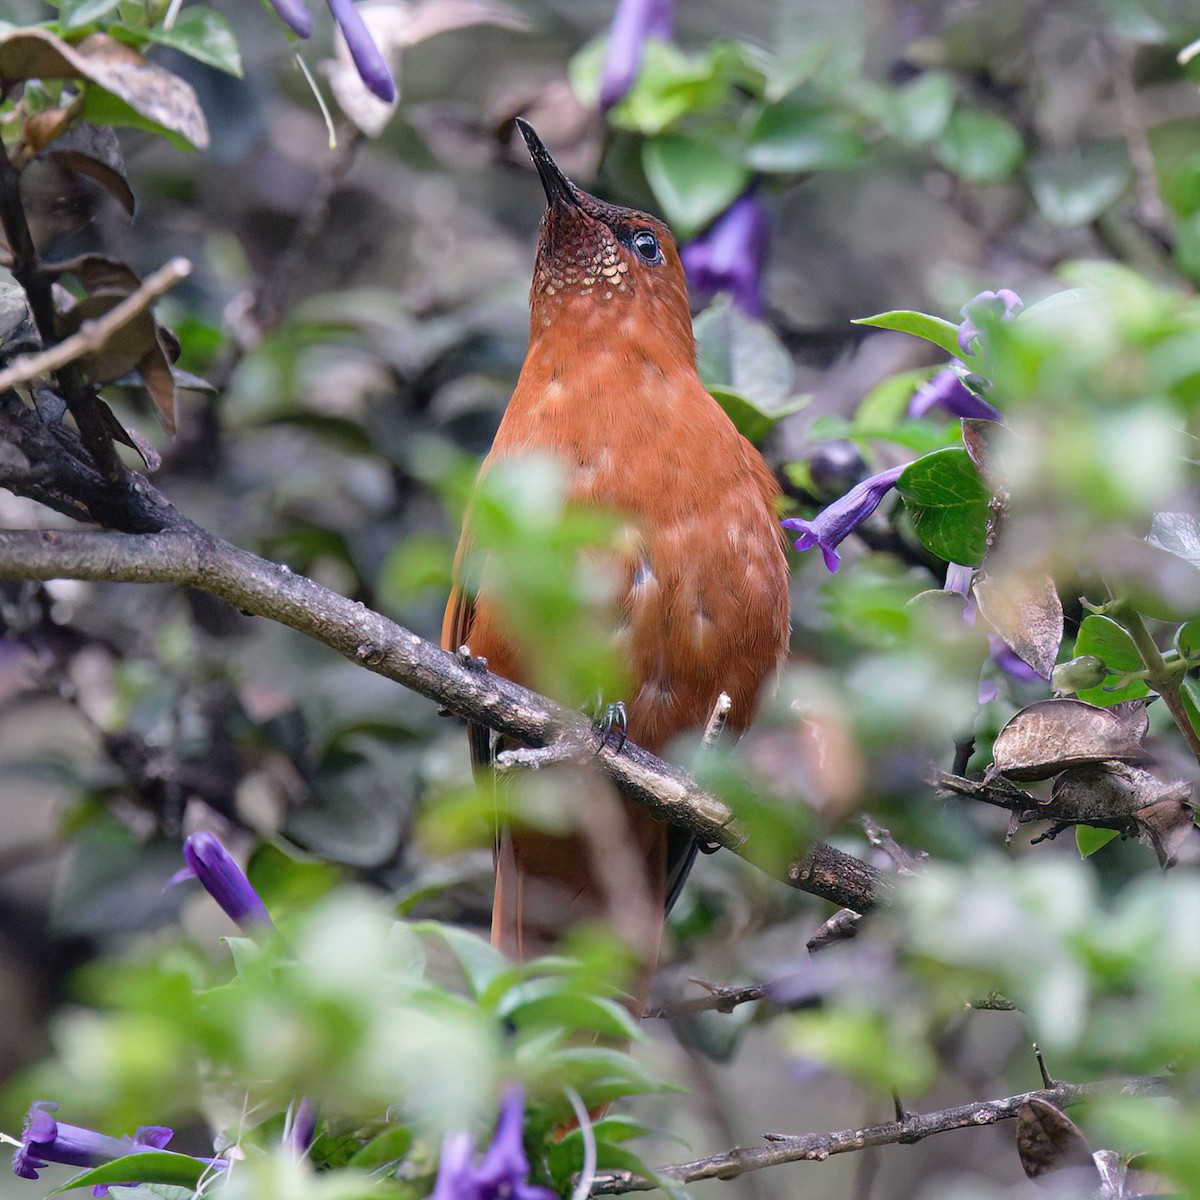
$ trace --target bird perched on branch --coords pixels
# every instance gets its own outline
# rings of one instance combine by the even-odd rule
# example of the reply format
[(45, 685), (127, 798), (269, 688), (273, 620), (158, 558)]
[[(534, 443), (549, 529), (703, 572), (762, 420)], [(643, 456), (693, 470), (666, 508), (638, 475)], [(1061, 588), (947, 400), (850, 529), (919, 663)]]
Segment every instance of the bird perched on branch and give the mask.
[[(722, 690), (732, 699), (728, 725), (740, 732), (752, 720), (764, 682), (775, 674), (786, 653), (789, 632), (787, 572), (776, 512), (777, 482), (757, 451), (742, 436), (699, 380), (684, 270), (667, 227), (645, 213), (605, 203), (578, 188), (564, 175), (527, 122), (517, 121), (546, 192), (531, 293), (531, 337), (526, 359), (480, 476), (498, 461), (528, 453), (553, 454), (567, 472), (568, 501), (622, 512), (635, 534), (616, 556), (618, 602), (612, 635), (625, 661), (629, 691), (624, 697), (629, 740), (660, 753), (675, 735), (704, 726)], [(655, 909), (651, 933), (639, 950), (644, 967), (634, 995), (638, 1006), (657, 953), (664, 918), (694, 856), (694, 840), (685, 830), (668, 828), (631, 800), (610, 801), (620, 827), (597, 836), (594, 823), (566, 836), (515, 828), (498, 830), (492, 940), (520, 959), (550, 950), (567, 927), (581, 920), (611, 917), (614, 902), (637, 891)], [(463, 562), (473, 546), (469, 513), (456, 560), (456, 584), (445, 614), (442, 643), (449, 650), (465, 646), (498, 674), (530, 684), (528, 648), (521, 648), (484, 583), (473, 597), (463, 589)], [(472, 758), (477, 769), (486, 767), (492, 749), (486, 729), (471, 727)]]

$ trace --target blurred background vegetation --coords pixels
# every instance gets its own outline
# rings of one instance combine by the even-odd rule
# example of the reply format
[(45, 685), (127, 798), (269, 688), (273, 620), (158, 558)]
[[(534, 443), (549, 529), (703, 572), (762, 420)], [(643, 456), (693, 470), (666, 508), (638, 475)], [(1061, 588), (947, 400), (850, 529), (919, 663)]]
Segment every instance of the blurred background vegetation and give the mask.
[[(695, 238), (751, 185), (768, 223), (761, 249), (761, 323), (716, 299), (698, 326), (706, 375), (785, 480), (796, 509), (809, 514), (869, 474), (957, 440), (957, 421), (906, 417), (911, 392), (945, 363), (945, 352), (905, 334), (850, 323), (895, 308), (950, 317), (982, 289), (1013, 288), (1028, 304), (1076, 286), (1101, 299), (992, 347), (993, 401), (1025, 417), (1005, 551), (1054, 575), (1067, 605), (1066, 659), (1096, 577), (1145, 584), (1146, 613), (1180, 623), (1200, 611), (1196, 582), (1129, 552), (1114, 530), (1145, 536), (1155, 510), (1195, 512), (1196, 282), (1200, 280), (1200, 69), (1177, 56), (1200, 35), (1200, 18), (1187, 0), (909, 2), (874, 0), (693, 0), (677, 7), (674, 45), (650, 45), (635, 89), (603, 118), (595, 103), (609, 0), (424, 0), (397, 13), (399, 106), (376, 137), (362, 137), (335, 109), (336, 147), (274, 16), (253, 3), (216, 3), (242, 48), (240, 79), (167, 49), (151, 55), (196, 87), (213, 135), (207, 151), (186, 154), (145, 130), (121, 129), (121, 149), (139, 210), (131, 222), (104, 189), (49, 162), (33, 164), (22, 181), (43, 256), (109, 253), (143, 274), (181, 252), (196, 270), (157, 310), (182, 343), (181, 365), (216, 389), (180, 393), (177, 437), (162, 434), (139, 388), (108, 389), (119, 416), (160, 448), (157, 484), (197, 523), (437, 638), (463, 502), (524, 357), (532, 250), (544, 199), (511, 123), (525, 114), (568, 173), (590, 192), (665, 215), (681, 239)], [(1120, 842), (1080, 867), (1072, 841), (1003, 851), (1031, 867), (1015, 884), (972, 864), (1000, 852), (1006, 817), (935, 796), (924, 780), (931, 760), (947, 768), (974, 719), (981, 751), (1020, 703), (1049, 695), (1046, 683), (1008, 680), (976, 715), (979, 649), (936, 637), (908, 600), (943, 585), (945, 568), (901, 521), (879, 517), (831, 577), (815, 554), (794, 558), (794, 661), (772, 711), (744, 747), (741, 770), (785, 812), (865, 857), (864, 812), (902, 843), (984, 875), (954, 877), (975, 908), (915, 900), (907, 933), (886, 926), (841, 963), (852, 978), (814, 981), (805, 944), (830, 911), (725, 854), (702, 859), (673, 916), (663, 972), (668, 985), (793, 979), (783, 1007), (844, 986), (835, 1024), (805, 1026), (768, 1003), (650, 1024), (649, 1069), (693, 1093), (641, 1099), (637, 1113), (667, 1133), (643, 1151), (648, 1162), (673, 1161), (780, 1132), (851, 1127), (889, 1119), (893, 1083), (909, 1107), (924, 1109), (1038, 1086), (1027, 1019), (1015, 1012), (967, 1013), (920, 973), (941, 954), (971, 982), (985, 966), (955, 940), (998, 929), (994, 960), (1037, 944), (1011, 971), (1050, 987), (1062, 1069), (1149, 1070), (1187, 1049), (1149, 1032), (1124, 1055), (1085, 1052), (1121, 1025), (1116, 1007), (1085, 1037), (1088, 988), (1133, 988), (1197, 931), (1150, 929), (1126, 912), (1133, 948), (1105, 943), (1101, 896), (1158, 869), (1150, 849)], [(0, 583), (0, 1079), (7, 1080), (4, 1127), (15, 1132), (55, 1024), (81, 997), (75, 969), (100, 957), (170, 950), (181, 935), (216, 952), (210, 907), (161, 886), (178, 866), (183, 834), (204, 825), (251, 859), (251, 876), (286, 910), (287, 887), (270, 888), (276, 847), (334, 868), (297, 877), (297, 905), (338, 878), (368, 885), (417, 914), (483, 930), (490, 902), (490, 836), (472, 797), (463, 731), (421, 700), (283, 629), (175, 588)], [(712, 1184), (693, 1193), (751, 1198), (1008, 1194), (1024, 1179), (1008, 1125)], [(32, 502), (0, 492), (0, 523), (14, 527), (65, 523)], [(1156, 711), (1161, 760), (1188, 781), (1197, 769)], [(331, 29), (324, 13), (304, 54), (322, 89)], [(1200, 987), (1191, 975), (1160, 1017), (1172, 1029)], [(53, 16), (45, 5), (13, 0), (4, 19), (20, 24)], [(1130, 274), (1081, 272), (1078, 259), (1125, 265)], [(39, 1186), (1, 1177), (0, 1196), (30, 1195)]]

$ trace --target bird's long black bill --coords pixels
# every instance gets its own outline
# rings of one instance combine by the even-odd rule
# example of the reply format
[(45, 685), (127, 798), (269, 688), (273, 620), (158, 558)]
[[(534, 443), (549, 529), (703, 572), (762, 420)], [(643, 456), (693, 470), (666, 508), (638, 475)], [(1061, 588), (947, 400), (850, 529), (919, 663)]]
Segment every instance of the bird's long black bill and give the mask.
[(544, 187), (548, 203), (552, 206), (559, 204), (574, 208), (579, 206), (579, 191), (557, 165), (530, 124), (522, 118), (516, 117), (515, 122), (524, 139)]

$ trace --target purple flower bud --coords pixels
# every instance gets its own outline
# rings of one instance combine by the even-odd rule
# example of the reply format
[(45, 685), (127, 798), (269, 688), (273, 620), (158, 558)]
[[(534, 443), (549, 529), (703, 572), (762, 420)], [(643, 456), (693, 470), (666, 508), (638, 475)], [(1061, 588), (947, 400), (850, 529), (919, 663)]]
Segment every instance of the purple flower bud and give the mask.
[(472, 1141), (468, 1132), (458, 1132), (447, 1135), (444, 1141), (436, 1184), (430, 1200), (556, 1200), (555, 1193), (528, 1182), (530, 1166), (522, 1142), (524, 1107), (523, 1091), (518, 1085), (510, 1085), (505, 1091), (492, 1141), (479, 1163), (473, 1162)]
[(954, 417), (999, 421), (1001, 415), (995, 407), (968, 389), (953, 368), (947, 367), (939, 372), (930, 380), (916, 391), (908, 406), (908, 416), (916, 418), (924, 416), (935, 407)]
[(673, 37), (673, 0), (619, 0), (610, 29), (600, 82), (599, 102), (601, 111), (606, 112), (622, 100), (633, 85), (641, 68), (645, 43), (650, 37), (667, 42)]
[[(79, 1167), (92, 1168), (131, 1154), (163, 1150), (174, 1134), (170, 1128), (158, 1126), (139, 1127), (132, 1137), (115, 1138), (86, 1128), (59, 1122), (52, 1115), (59, 1106), (53, 1102), (36, 1100), (28, 1111), (23, 1129), (22, 1142), (14, 1154), (13, 1169), (16, 1176), (34, 1180), (38, 1178), (38, 1172), (53, 1162)], [(107, 1196), (110, 1185), (98, 1185), (92, 1190), (95, 1197)], [(224, 1166), (224, 1160), (208, 1160), (215, 1165)]]
[(189, 878), (197, 878), (226, 914), (247, 933), (264, 930), (274, 932), (274, 927), (265, 905), (241, 869), (213, 833), (199, 832), (189, 836), (185, 841), (183, 851), (188, 866), (176, 874), (168, 883), (168, 887)]
[(886, 493), (893, 488), (908, 464), (904, 464), (879, 473), (861, 482), (843, 497), (829, 505), (812, 519), (790, 518), (781, 521), (782, 527), (802, 534), (794, 543), (796, 551), (805, 551), (814, 547), (820, 548), (826, 565), (830, 572), (836, 572), (840, 563), (840, 556), (835, 548), (873, 513)]
[(762, 313), (761, 272), (768, 234), (766, 213), (756, 194), (756, 184), (745, 192), (699, 236), (685, 243), (679, 251), (688, 279), (697, 292), (710, 296), (720, 291), (730, 292), (738, 308), (749, 315), (757, 317)]
[(966, 303), (960, 311), (964, 319), (959, 328), (957, 338), (958, 344), (963, 353), (968, 355), (973, 353), (973, 344), (979, 336), (979, 330), (974, 321), (972, 314), (982, 310), (1003, 320), (1012, 319), (1023, 307), (1023, 302), (1017, 294), (1009, 289), (1001, 289), (997, 292), (987, 291), (981, 292)]
[(283, 1136), (283, 1145), (298, 1159), (303, 1158), (312, 1144), (317, 1120), (317, 1109), (303, 1096), (298, 1103), (289, 1108), (285, 1121)]
[(302, 0), (271, 0), (272, 5), (281, 21), (300, 38), (306, 39), (312, 35), (312, 20), (311, 15)]
[(389, 69), (356, 7), (351, 0), (328, 0), (330, 10), (343, 35), (359, 75), (365, 85), (377, 98), (386, 103), (392, 103), (396, 98), (396, 88)]
[(969, 596), (974, 574), (974, 568), (970, 566), (951, 562), (947, 564), (947, 571), (944, 587), (945, 591), (958, 593), (964, 596)]

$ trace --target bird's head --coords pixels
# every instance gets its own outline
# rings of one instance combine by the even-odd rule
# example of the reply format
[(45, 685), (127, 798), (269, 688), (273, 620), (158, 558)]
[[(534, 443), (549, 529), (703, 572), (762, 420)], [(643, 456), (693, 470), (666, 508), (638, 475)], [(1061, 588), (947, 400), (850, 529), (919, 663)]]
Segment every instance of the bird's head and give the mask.
[(636, 321), (686, 345), (689, 357), (692, 352), (692, 329), (684, 271), (673, 238), (664, 223), (644, 212), (606, 203), (581, 190), (559, 168), (529, 124), (518, 117), (517, 123), (545, 189), (548, 207), (542, 219), (531, 296), (534, 333), (597, 312), (615, 325)]

